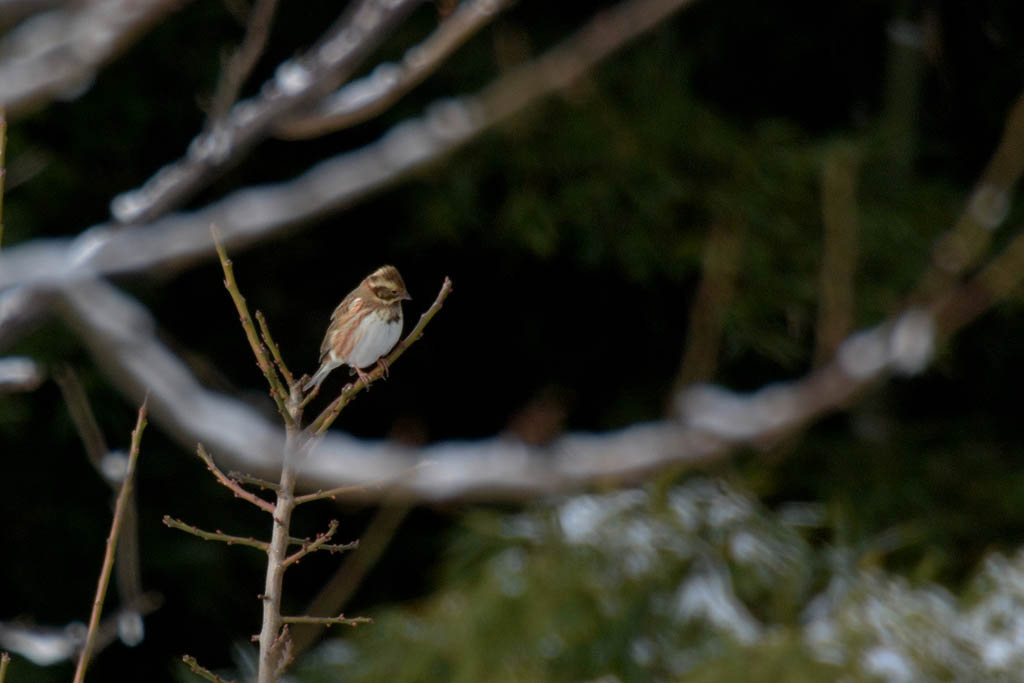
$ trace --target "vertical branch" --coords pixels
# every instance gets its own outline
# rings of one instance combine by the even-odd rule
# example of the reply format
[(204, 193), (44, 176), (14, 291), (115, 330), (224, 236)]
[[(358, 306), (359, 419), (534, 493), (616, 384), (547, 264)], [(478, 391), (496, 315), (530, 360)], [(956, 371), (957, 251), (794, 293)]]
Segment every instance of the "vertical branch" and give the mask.
[(856, 204), (856, 177), (858, 160), (853, 150), (836, 148), (827, 152), (822, 179), (822, 208), (824, 228), (823, 252), (819, 277), (819, 305), (816, 333), (815, 364), (820, 365), (830, 358), (853, 327), (854, 283), (858, 251), (858, 239), (859, 229)]
[(233, 265), (219, 239), (215, 226), (211, 226), (211, 232), (225, 277), (224, 284), (230, 295), (238, 312), (242, 326), (258, 364), (270, 387), (270, 394), (287, 426), (295, 425), (295, 419), (288, 405), (291, 390), (284, 388), (280, 376), (275, 368), (272, 356), (265, 345), (260, 340), (246, 302), (237, 285), (233, 271)]
[(83, 683), (90, 656), (96, 639), (102, 609), (111, 573), (122, 521), (132, 487), (132, 482), (139, 453), (142, 434), (146, 424), (146, 402), (139, 409), (136, 425), (132, 433), (128, 464), (117, 500), (95, 597), (91, 614), (85, 643), (80, 654), (74, 678), (74, 683)]
[(4, 683), (6, 676), (7, 669), (10, 662), (10, 655), (5, 651), (0, 654), (0, 683)]
[(715, 372), (725, 310), (733, 296), (744, 229), (739, 221), (732, 219), (722, 219), (711, 225), (703, 256), (703, 274), (690, 313), (686, 348), (676, 380), (674, 393), (689, 384), (710, 379)]
[[(118, 488), (103, 471), (102, 461), (109, 451), (107, 443), (97, 422), (86, 393), (77, 374), (69, 364), (59, 364), (52, 373), (60, 389), (74, 424), (84, 445), (87, 457), (101, 478), (111, 486), (114, 496), (118, 495)], [(122, 605), (136, 604), (142, 594), (141, 575), (139, 564), (138, 517), (134, 493), (130, 492), (122, 516), (120, 537), (115, 560), (116, 582)]]
[(273, 517), (272, 537), (267, 552), (267, 569), (263, 599), (263, 615), (261, 631), (259, 635), (259, 652), (258, 683), (275, 683), (279, 673), (286, 664), (286, 654), (290, 649), (288, 632), (282, 630), (284, 624), (281, 612), (283, 581), (287, 566), (285, 562), (290, 536), (290, 520), (295, 507), (294, 493), (301, 436), (295, 429), (288, 429), (281, 474)]
[(2, 247), (4, 227), (3, 218), (3, 205), (4, 189), (6, 170), (7, 127), (5, 112), (4, 107), (0, 106), (0, 249)]
[(886, 71), (884, 78), (885, 98), (881, 122), (883, 151), (892, 180), (899, 182), (905, 180), (911, 169), (917, 147), (920, 98), (924, 74), (925, 52), (924, 48), (925, 36), (921, 25), (906, 18), (909, 2), (897, 3), (896, 15), (887, 26), (888, 44)]

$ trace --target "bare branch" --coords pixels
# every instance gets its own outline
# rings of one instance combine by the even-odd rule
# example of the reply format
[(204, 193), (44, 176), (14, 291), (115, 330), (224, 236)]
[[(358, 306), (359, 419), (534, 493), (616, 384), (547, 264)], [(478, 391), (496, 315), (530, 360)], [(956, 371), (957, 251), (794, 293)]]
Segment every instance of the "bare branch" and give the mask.
[(955, 286), (957, 278), (977, 263), (983, 256), (996, 229), (1004, 223), (1009, 213), (1013, 189), (1024, 172), (1024, 92), (1017, 99), (1007, 117), (1002, 138), (975, 187), (965, 209), (953, 229), (943, 235), (934, 247), (931, 266), (921, 279), (913, 297), (914, 301), (931, 299)]
[[(937, 339), (931, 312), (913, 307), (875, 327), (851, 335), (839, 348), (834, 358), (803, 379), (772, 385), (751, 394), (738, 394), (713, 386), (694, 386), (676, 394), (674, 418), (599, 434), (567, 434), (542, 449), (501, 437), (476, 441), (439, 442), (416, 450), (385, 442), (362, 441), (331, 431), (323, 436), (305, 461), (301, 482), (309, 489), (392, 481), (392, 486), (358, 489), (352, 494), (363, 499), (426, 500), (521, 498), (570, 490), (601, 481), (628, 483), (671, 464), (700, 462), (725, 455), (734, 445), (766, 443), (846, 404), (858, 392), (892, 372), (917, 372), (927, 364)], [(174, 437), (186, 444), (204, 440), (240, 469), (253, 472), (278, 470), (285, 437), (249, 407), (202, 389), (184, 365), (154, 337), (148, 317), (136, 304), (105, 282), (82, 283), (64, 292), (67, 314), (102, 366), (129, 396), (150, 386), (152, 413)], [(1024, 268), (1001, 268), (1000, 292), (1024, 277)], [(943, 319), (939, 334), (955, 332), (959, 318)]]
[(103, 480), (112, 486), (116, 492), (117, 488), (103, 472), (102, 461), (109, 451), (106, 441), (98, 425), (84, 389), (74, 369), (66, 364), (55, 367), (53, 375), (62, 393), (70, 415), (85, 449), (88, 460)]
[[(194, 261), (210, 253), (209, 226), (216, 223), (227, 247), (267, 239), (289, 226), (348, 205), (457, 149), (489, 127), (528, 106), (542, 96), (565, 88), (600, 60), (694, 0), (631, 0), (597, 16), (574, 36), (545, 55), (503, 77), (476, 96), (442, 100), (429, 107), (425, 116), (398, 124), (375, 143), (319, 163), (294, 181), (242, 190), (193, 213), (172, 215), (126, 232), (111, 224), (98, 225), (73, 241), (53, 240), (32, 242), (0, 252), (0, 289), (17, 284), (43, 284), (86, 276), (120, 274)], [(153, 205), (149, 200), (140, 200), (140, 212)]]
[(210, 455), (201, 443), (197, 445), (197, 453), (204, 462), (209, 470), (216, 477), (217, 481), (233, 492), (236, 497), (241, 498), (267, 512), (272, 514), (274, 510), (274, 505), (268, 501), (244, 489), (235, 481), (233, 477), (226, 476), (217, 466)]
[(68, 8), (55, 10), (35, 16), (5, 36), (0, 51), (5, 56), (0, 63), (0, 106), (7, 106), (9, 113), (14, 114), (57, 97), (70, 97), (88, 88), (97, 70), (135, 40), (167, 13), (181, 6), (181, 0), (103, 0), (98, 2), (70, 3)]
[[(3, 350), (19, 338), (30, 332), (43, 323), (50, 312), (56, 299), (55, 289), (44, 286), (34, 286), (32, 287), (16, 287), (0, 293), (0, 350)], [(39, 372), (39, 382), (44, 374), (40, 367)]]
[(297, 551), (284, 559), (284, 566), (286, 567), (298, 562), (307, 555), (323, 548), (336, 532), (338, 527), (338, 520), (331, 520), (328, 530), (318, 535), (314, 541), (302, 543), (302, 547)]
[(111, 211), (118, 222), (135, 224), (148, 222), (178, 206), (269, 135), (276, 122), (314, 103), (340, 85), (388, 35), (391, 31), (422, 0), (359, 0), (343, 21), (338, 22), (307, 54), (280, 65), (274, 77), (262, 87), (259, 95), (238, 104), (210, 130), (202, 132), (192, 142), (185, 157), (163, 168), (140, 188), (118, 196), (111, 202)]
[[(54, 378), (61, 390), (73, 421), (85, 448), (88, 459), (103, 481), (110, 485), (116, 497), (123, 480), (124, 468), (129, 458), (120, 453), (111, 453), (97, 422), (86, 393), (77, 374), (71, 366), (62, 363), (55, 369)], [(117, 546), (115, 563), (116, 583), (122, 604), (129, 605), (136, 601), (142, 594), (138, 531), (138, 512), (134, 490), (127, 494), (121, 521), (120, 541)]]
[(195, 657), (188, 655), (183, 655), (182, 660), (189, 668), (191, 672), (204, 679), (213, 683), (235, 683), (233, 680), (229, 681), (215, 674), (199, 664)]
[(295, 383), (292, 374), (285, 363), (281, 354), (278, 346), (271, 336), (268, 325), (261, 311), (257, 310), (255, 316), (260, 329), (261, 339), (272, 355), (277, 369), (281, 374), (287, 387), (292, 387)]
[(341, 625), (355, 626), (365, 623), (372, 623), (372, 618), (364, 617), (347, 618), (343, 614), (336, 617), (289, 616), (285, 616), (282, 618), (285, 624), (316, 624), (328, 626)]
[(465, 42), (510, 4), (512, 0), (465, 0), (424, 41), (408, 50), (399, 64), (385, 62), (376, 66), (370, 75), (348, 82), (338, 91), (323, 99), (313, 111), (286, 119), (279, 123), (275, 131), (275, 136), (286, 139), (302, 139), (324, 135), (361, 123), (383, 112), (430, 75)]
[(745, 229), (743, 222), (733, 218), (721, 218), (710, 227), (704, 250), (701, 279), (690, 312), (687, 330), (686, 349), (674, 385), (677, 391), (694, 382), (711, 380), (717, 367), (719, 349), (725, 312), (733, 296)]
[[(275, 366), (273, 357), (258, 336), (244, 296), (241, 294), (234, 276), (233, 265), (218, 237), (216, 226), (211, 225), (211, 232), (215, 246), (225, 277), (224, 284), (230, 295), (238, 313), (240, 321), (258, 365), (270, 387), (270, 394), (277, 405), (278, 411), (287, 425), (294, 425), (294, 417), (287, 404), (290, 396), (290, 389), (284, 386)], [(269, 330), (263, 325), (264, 339), (269, 339)]]
[[(388, 546), (402, 521), (410, 510), (409, 506), (385, 504), (374, 516), (372, 521), (361, 536), (360, 552), (349, 555), (329, 581), (323, 586), (311, 602), (307, 613), (313, 616), (338, 613), (346, 604)], [(293, 629), (294, 650), (298, 653), (305, 652), (318, 638), (324, 629), (324, 624), (305, 624)]]
[(4, 106), (0, 105), (0, 248), (2, 248), (4, 227), (3, 216), (3, 209), (4, 191), (6, 175), (7, 126), (6, 113)]
[(127, 467), (116, 503), (112, 522), (91, 614), (86, 639), (79, 656), (74, 679), (75, 683), (83, 683), (97, 635), (103, 606), (112, 569), (123, 517), (133, 485), (133, 478), (139, 454), (142, 434), (146, 424), (146, 404), (144, 400), (138, 412), (137, 422), (132, 433), (130, 453)]
[(218, 122), (237, 100), (241, 88), (265, 50), (277, 5), (277, 0), (257, 0), (250, 12), (246, 22), (246, 32), (242, 43), (225, 64), (223, 72), (218, 82), (208, 115), (207, 131)]
[[(541, 449), (507, 438), (436, 443), (417, 450), (386, 442), (361, 441), (339, 433), (326, 433), (304, 462), (303, 485), (328, 488), (388, 480), (390, 487), (354, 490), (367, 499), (441, 500), (459, 498), (515, 498), (563, 491), (602, 482), (631, 482), (663, 466), (719, 458), (737, 444), (765, 444), (847, 404), (856, 394), (890, 374), (918, 372), (928, 363), (937, 341), (992, 304), (1024, 275), (1015, 251), (992, 262), (994, 270), (963, 287), (939, 288), (940, 296), (923, 298), (874, 328), (855, 333), (840, 344), (835, 355), (808, 376), (742, 395), (712, 386), (689, 387), (674, 396), (671, 418), (601, 434), (567, 434)], [(462, 144), (485, 125), (521, 108), (540, 95), (563, 87), (597, 59), (661, 16), (687, 2), (632, 1), (597, 19), (569, 42), (499, 81), (476, 97), (448, 102), (447, 107), (405, 124), (365, 149), (324, 163), (292, 183), (234, 195), (191, 216), (172, 216), (155, 224), (116, 234), (104, 232), (88, 234), (72, 245), (35, 243), (0, 254), (0, 285), (60, 282), (98, 272), (113, 274), (196, 257), (210, 248), (206, 232), (212, 212), (223, 212), (226, 240), (258, 239), (273, 233), (286, 223), (353, 199)], [(80, 279), (60, 293), (63, 311), (116, 384), (131, 396), (151, 388), (154, 418), (185, 444), (204, 441), (239, 469), (268, 472), (278, 469), (285, 436), (249, 407), (203, 389), (183, 364), (156, 340), (148, 313), (104, 281)], [(983, 206), (993, 210), (979, 214), (991, 228), (1000, 222), (999, 204), (972, 203), (971, 213)], [(1018, 171), (1012, 163), (998, 165), (1001, 188)], [(605, 23), (608, 16), (629, 11), (642, 13), (623, 23)]]
[(224, 542), (228, 545), (239, 545), (251, 547), (266, 552), (270, 544), (251, 537), (243, 537), (226, 534), (220, 531), (210, 532), (166, 515), (162, 519), (164, 525), (190, 534), (205, 540)]
[(227, 476), (231, 479), (242, 484), (246, 484), (256, 486), (263, 490), (277, 491), (280, 487), (276, 483), (241, 472), (235, 471), (230, 471)]

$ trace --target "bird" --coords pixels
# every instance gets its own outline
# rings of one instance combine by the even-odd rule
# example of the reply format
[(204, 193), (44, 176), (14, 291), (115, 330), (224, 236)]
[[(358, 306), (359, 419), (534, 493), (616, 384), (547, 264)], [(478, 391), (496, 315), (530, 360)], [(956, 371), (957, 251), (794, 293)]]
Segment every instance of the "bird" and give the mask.
[(411, 300), (402, 277), (394, 266), (384, 265), (373, 272), (348, 294), (334, 310), (320, 350), (320, 367), (303, 387), (306, 392), (320, 385), (330, 372), (341, 365), (348, 365), (363, 383), (369, 389), (368, 374), (362, 369), (379, 362), (386, 374), (388, 368), (382, 357), (397, 344), (403, 328), (402, 300)]

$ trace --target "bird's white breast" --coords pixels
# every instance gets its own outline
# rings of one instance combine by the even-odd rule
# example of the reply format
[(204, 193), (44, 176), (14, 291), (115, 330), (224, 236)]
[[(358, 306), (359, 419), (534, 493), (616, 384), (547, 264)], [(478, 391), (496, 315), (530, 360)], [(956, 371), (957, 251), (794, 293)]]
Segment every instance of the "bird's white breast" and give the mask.
[(394, 320), (388, 321), (384, 318), (386, 310), (366, 316), (361, 322), (355, 334), (355, 341), (351, 352), (345, 360), (346, 364), (353, 367), (364, 368), (373, 364), (381, 357), (391, 350), (399, 340), (403, 326), (403, 319), (401, 314)]

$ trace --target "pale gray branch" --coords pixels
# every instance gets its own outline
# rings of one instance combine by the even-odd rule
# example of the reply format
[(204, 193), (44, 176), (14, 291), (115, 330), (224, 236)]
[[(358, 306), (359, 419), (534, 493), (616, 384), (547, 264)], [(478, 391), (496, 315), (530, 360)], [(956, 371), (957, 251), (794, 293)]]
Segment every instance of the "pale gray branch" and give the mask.
[(513, 0), (465, 0), (423, 42), (409, 49), (400, 63), (385, 62), (377, 65), (369, 75), (352, 81), (322, 100), (313, 111), (286, 119), (277, 126), (275, 134), (284, 139), (299, 139), (319, 136), (361, 123), (382, 112), (430, 75), (458, 48), (510, 4)]
[(29, 18), (7, 35), (0, 44), (0, 103), (11, 114), (56, 98), (73, 98), (88, 88), (98, 69), (136, 39), (165, 14), (183, 4), (181, 0), (103, 0), (98, 2), (74, 3), (67, 8), (55, 9)]
[[(355, 485), (351, 498), (426, 501), (461, 499), (525, 498), (581, 488), (599, 482), (630, 483), (670, 464), (701, 462), (724, 455), (737, 445), (768, 443), (845, 404), (856, 392), (892, 372), (920, 372), (930, 360), (935, 341), (931, 314), (912, 308), (880, 326), (853, 335), (842, 344), (835, 358), (805, 378), (769, 386), (748, 395), (710, 386), (691, 387), (677, 393), (673, 418), (599, 434), (569, 433), (545, 447), (533, 447), (506, 436), (473, 441), (447, 441), (416, 449), (384, 441), (365, 441), (332, 431), (318, 443), (304, 464), (299, 483), (310, 489)], [(117, 387), (136, 401), (148, 392), (152, 418), (188, 449), (202, 441), (223, 466), (258, 474), (278, 470), (286, 435), (251, 406), (202, 388), (184, 364), (156, 338), (152, 319), (141, 306), (107, 283), (87, 280), (64, 290), (60, 308)]]
[(259, 95), (238, 103), (225, 115), (192, 141), (185, 157), (162, 168), (140, 188), (114, 197), (110, 209), (118, 222), (135, 224), (150, 221), (179, 205), (270, 134), (272, 128), (280, 120), (312, 104), (339, 86), (390, 33), (393, 28), (423, 0), (362, 0), (305, 55), (279, 65), (273, 78), (264, 84)]
[[(379, 140), (363, 148), (321, 162), (293, 181), (241, 190), (196, 212), (171, 215), (144, 226), (124, 230), (112, 224), (97, 225), (73, 240), (40, 240), (0, 251), (0, 289), (19, 284), (37, 284), (100, 275), (121, 274), (192, 262), (213, 253), (208, 226), (216, 224), (227, 247), (269, 239), (284, 228), (353, 203), (459, 148), (486, 129), (520, 111), (540, 97), (565, 88), (599, 60), (694, 0), (632, 0), (596, 16), (576, 35), (537, 60), (520, 67), (474, 96), (446, 99), (429, 106), (425, 115), (396, 125)], [(137, 211), (146, 212), (153, 204), (142, 197)], [(168, 176), (166, 182), (175, 186), (180, 180)]]

